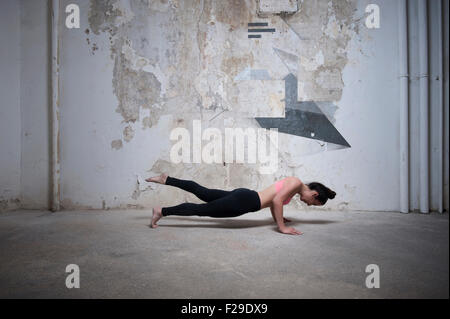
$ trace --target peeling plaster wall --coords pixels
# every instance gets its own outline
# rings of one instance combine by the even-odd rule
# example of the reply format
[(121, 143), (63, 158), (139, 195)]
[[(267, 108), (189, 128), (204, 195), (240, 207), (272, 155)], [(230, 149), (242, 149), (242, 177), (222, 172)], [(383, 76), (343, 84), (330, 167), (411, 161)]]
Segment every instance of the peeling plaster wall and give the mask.
[[(398, 90), (397, 3), (393, 1), (378, 1), (382, 14), (382, 28), (369, 30), (364, 26), (365, 8), (370, 2), (365, 0), (303, 1), (301, 10), (293, 15), (258, 17), (256, 1), (169, 0), (141, 1), (112, 0), (98, 1), (78, 1), (81, 14), (81, 29), (62, 28), (61, 69), (61, 182), (62, 208), (148, 208), (154, 205), (173, 205), (186, 201), (201, 202), (190, 193), (146, 183), (145, 177), (163, 172), (182, 178), (194, 179), (207, 187), (230, 189), (241, 187), (262, 189), (280, 177), (296, 175), (306, 182), (320, 181), (336, 191), (338, 196), (327, 204), (325, 209), (374, 210), (399, 210), (399, 181)], [(284, 115), (285, 77), (290, 72), (298, 78), (298, 101), (314, 101), (352, 147), (346, 148), (300, 136), (279, 133), (279, 170), (271, 175), (258, 174), (258, 164), (174, 164), (170, 162), (170, 131), (177, 127), (185, 127), (192, 133), (193, 120), (200, 120), (203, 129), (213, 127), (223, 131), (225, 127), (259, 128), (254, 117), (279, 117)], [(260, 39), (247, 39), (247, 22), (265, 21), (276, 32), (263, 34)], [(305, 205), (296, 199), (290, 204), (299, 208)], [(72, 1), (62, 0), (62, 9)]]
[[(381, 10), (381, 28), (368, 30), (364, 24), (366, 7), (371, 0), (334, 0), (300, 1), (300, 10), (294, 14), (257, 16), (257, 0), (222, 1), (212, 0), (80, 0), (81, 29), (66, 29), (64, 7), (73, 1), (61, 0), (60, 96), (61, 126), (61, 205), (66, 209), (150, 208), (155, 205), (173, 205), (186, 201), (201, 202), (185, 191), (146, 183), (147, 176), (165, 172), (177, 177), (192, 179), (209, 187), (229, 189), (244, 187), (260, 190), (283, 176), (296, 175), (306, 182), (320, 181), (336, 191), (338, 196), (327, 204), (325, 209), (373, 210), (399, 210), (399, 144), (397, 2), (385, 0), (377, 2)], [(50, 184), (49, 57), (49, 30), (48, 1), (43, 0), (0, 1), (0, 33), (2, 44), (0, 51), (0, 134), (0, 211), (18, 208), (48, 208)], [(215, 128), (222, 132), (228, 127), (260, 128), (254, 117), (285, 118), (287, 103), (293, 98), (311, 112), (321, 112), (349, 144), (351, 148), (302, 136), (280, 133), (278, 138), (279, 166), (274, 174), (259, 174), (260, 164), (207, 164), (203, 163), (175, 164), (170, 161), (170, 134), (174, 128), (185, 127), (192, 135), (194, 120), (200, 121), (202, 129)], [(410, 74), (411, 194), (417, 194), (418, 185), (416, 136), (418, 132), (417, 122), (416, 51), (416, 1), (410, 1)], [(430, 127), (438, 120), (438, 108), (435, 52), (437, 48), (436, 25), (430, 26)], [(433, 166), (437, 159), (437, 136), (433, 130), (430, 136), (430, 208), (434, 211), (439, 205), (435, 185), (441, 180)], [(445, 133), (444, 190), (444, 208), (448, 209), (448, 68), (444, 68)], [(275, 32), (263, 33), (260, 39), (248, 39), (248, 22), (266, 22)], [(287, 97), (287, 74), (296, 80), (296, 92)], [(448, 3), (444, 2), (444, 34), (448, 36)], [(417, 196), (410, 196), (411, 209), (418, 207)], [(295, 198), (290, 205), (300, 209), (305, 205)], [(448, 67), (448, 40), (443, 50)], [(436, 9), (436, 1), (429, 5), (431, 17)], [(317, 108), (311, 107), (310, 101), (314, 101)]]
[(0, 49), (0, 161), (0, 211), (16, 208), (20, 206), (20, 149), (21, 145), (20, 140), (21, 136), (20, 109), (20, 9), (20, 3), (14, 0), (7, 0), (0, 3)]

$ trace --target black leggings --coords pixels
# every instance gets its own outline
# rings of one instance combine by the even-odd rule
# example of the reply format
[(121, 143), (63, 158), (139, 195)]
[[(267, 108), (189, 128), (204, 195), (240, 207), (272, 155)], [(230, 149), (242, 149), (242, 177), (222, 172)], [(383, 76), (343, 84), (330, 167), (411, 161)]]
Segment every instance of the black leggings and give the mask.
[(174, 215), (189, 216), (193, 215), (202, 216), (207, 216), (219, 218), (234, 217), (250, 212), (254, 212), (261, 209), (260, 197), (256, 191), (245, 188), (239, 188), (229, 191), (214, 189), (209, 189), (202, 186), (193, 181), (178, 179), (168, 176), (166, 181), (166, 185), (174, 186), (192, 193), (205, 202), (204, 204), (185, 203), (175, 206), (162, 208), (162, 216)]

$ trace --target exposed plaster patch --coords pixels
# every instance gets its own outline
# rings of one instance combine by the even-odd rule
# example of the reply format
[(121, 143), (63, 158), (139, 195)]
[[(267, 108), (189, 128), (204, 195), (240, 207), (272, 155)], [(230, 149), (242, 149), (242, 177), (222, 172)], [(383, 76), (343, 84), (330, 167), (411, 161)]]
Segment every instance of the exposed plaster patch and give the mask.
[(131, 2), (128, 0), (118, 0), (118, 1), (112, 4), (113, 10), (113, 11), (120, 12), (120, 14), (116, 16), (115, 21), (114, 21), (117, 27), (118, 26), (124, 25), (128, 23), (134, 19), (135, 15), (130, 6), (131, 6)]
[(342, 75), (339, 69), (333, 69), (329, 68), (327, 69), (318, 71), (316, 80), (315, 81), (319, 86), (325, 89), (336, 91), (342, 91), (344, 84), (342, 80)]
[(102, 0), (104, 1), (91, 0), (90, 4), (90, 8), (88, 16), (88, 20), (91, 28), (94, 34), (99, 35), (101, 31), (108, 31), (112, 34), (117, 33), (116, 18), (122, 14), (120, 10), (113, 5), (116, 3), (116, 0)]
[(204, 109), (210, 109), (215, 110), (218, 108), (222, 110), (232, 109), (232, 105), (229, 102), (227, 98), (227, 91), (226, 89), (229, 84), (231, 80), (226, 73), (218, 71), (213, 71), (205, 69), (195, 79), (194, 85), (196, 90), (202, 97), (201, 104)]
[(252, 53), (250, 51), (250, 53), (240, 56), (235, 56), (237, 55), (227, 57), (223, 59), (222, 58), (221, 69), (224, 73), (228, 74), (229, 77), (233, 78), (243, 69), (247, 66), (250, 66), (254, 64), (254, 57)]
[[(125, 54), (121, 52), (115, 56), (115, 61), (113, 75), (113, 82), (114, 92), (120, 103), (115, 111), (121, 114), (125, 122), (134, 122), (139, 120), (139, 112), (141, 107), (151, 108), (155, 104), (159, 102), (161, 89), (161, 83), (153, 73), (137, 70), (135, 69), (136, 61), (130, 61)], [(125, 40), (117, 40), (115, 45), (120, 48), (123, 47), (122, 44)]]
[(118, 139), (120, 140), (113, 140), (111, 143), (111, 147), (116, 150), (118, 150), (122, 148), (123, 144), (122, 145), (122, 140)]
[(248, 22), (252, 20), (252, 13), (248, 1), (236, 0), (230, 0), (226, 1), (205, 1), (205, 16), (212, 16), (214, 20), (228, 26), (233, 30), (240, 27), (246, 27)]
[[(129, 18), (123, 19), (125, 9), (115, 1), (92, 1), (90, 9), (99, 11), (88, 14), (92, 33), (108, 32), (111, 45), (111, 57), (114, 62), (113, 85), (119, 104), (117, 109), (126, 123), (140, 121), (140, 110), (144, 107), (149, 109), (149, 114), (141, 115), (143, 129), (157, 124), (162, 114), (183, 114), (186, 125), (203, 116), (202, 111), (226, 110), (229, 106), (239, 108), (240, 89), (232, 79), (246, 68), (261, 70), (271, 65), (270, 76), (278, 81), (277, 85), (283, 90), (282, 75), (293, 69), (298, 78), (299, 99), (340, 100), (341, 78), (336, 89), (324, 78), (335, 69), (340, 77), (346, 62), (346, 45), (358, 25), (342, 27), (343, 33), (334, 33), (340, 26), (351, 22), (352, 6), (355, 1), (333, 0), (329, 13), (327, 3), (322, 0), (305, 2), (307, 14), (298, 13), (292, 17), (284, 17), (295, 33), (277, 16), (269, 21), (271, 26), (275, 24), (283, 36), (275, 37), (272, 43), (240, 41), (246, 37), (247, 23), (255, 20), (255, 0), (223, 1), (206, 0), (194, 3), (189, 1), (131, 1)], [(193, 178), (209, 187), (265, 187), (282, 174), (296, 175), (302, 159), (289, 160), (285, 149), (280, 149), (279, 170), (272, 176), (256, 174), (258, 168), (247, 164), (208, 165), (182, 164), (175, 165), (165, 160), (157, 160), (151, 169), (156, 173), (167, 172), (181, 178)], [(282, 136), (279, 145), (293, 144), (295, 154), (309, 154), (309, 149), (317, 149), (307, 144), (318, 144), (300, 137)], [(281, 93), (274, 89), (267, 94), (265, 103), (274, 110), (282, 106)], [(173, 203), (173, 194), (157, 186), (151, 198)], [(258, 127), (256, 121), (237, 118), (234, 124), (239, 127)], [(292, 60), (284, 64), (271, 52), (273, 47), (282, 48), (278, 53)], [(118, 149), (122, 148), (122, 140), (116, 140), (111, 143), (112, 148)], [(132, 196), (143, 200), (139, 184)], [(216, 127), (220, 126), (221, 118), (217, 117), (214, 123)], [(303, 153), (298, 151), (300, 145), (305, 149)], [(200, 114), (194, 110), (195, 105), (199, 107)], [(180, 191), (187, 199), (190, 195)], [(181, 125), (174, 122), (173, 127)], [(341, 1), (345, 3), (333, 5)]]
[(143, 129), (150, 128), (157, 123), (155, 118), (153, 117), (147, 116), (143, 118), (142, 123), (143, 126), (142, 127)]
[[(238, 105), (246, 105), (246, 108), (241, 110), (235, 110), (233, 115), (240, 115), (248, 117), (260, 117), (264, 116), (275, 117), (285, 117), (285, 82), (282, 80), (260, 80), (256, 81), (241, 81), (236, 83), (236, 87), (239, 88), (238, 99)], [(260, 93), (264, 91), (264, 95)]]
[(136, 200), (138, 199), (141, 194), (142, 193), (150, 189), (154, 189), (151, 186), (151, 184), (145, 181), (140, 175), (136, 174), (136, 179), (135, 190), (133, 191), (132, 198)]
[[(160, 68), (157, 48), (153, 49), (156, 59), (140, 55), (136, 51), (130, 38), (136, 34), (143, 33), (139, 40), (140, 48), (144, 49), (149, 43), (141, 26), (137, 23), (148, 16), (158, 3), (151, 4), (147, 1), (139, 2), (133, 2), (121, 0), (113, 0), (99, 1), (91, 0), (89, 16), (90, 27), (93, 33), (98, 35), (102, 32), (109, 32), (111, 56), (114, 62), (113, 77), (112, 81), (114, 93), (119, 101), (116, 111), (121, 114), (125, 123), (139, 121), (139, 113), (141, 108), (149, 108), (151, 120), (145, 120), (144, 126), (150, 127), (156, 123), (161, 113), (163, 98), (166, 90), (165, 85), (167, 80)], [(170, 2), (171, 8), (178, 6), (176, 2)], [(163, 6), (167, 5), (161, 2)]]
[(306, 58), (305, 56), (301, 56), (300, 58), (300, 62), (307, 71), (313, 71), (318, 69), (318, 67), (324, 64), (324, 56), (322, 50), (319, 50), (316, 54), (316, 55), (310, 58)]
[(130, 125), (129, 125), (125, 127), (123, 131), (123, 140), (127, 142), (130, 142), (133, 138), (135, 133), (133, 129)]
[(341, 99), (343, 86), (342, 75), (343, 69), (348, 64), (347, 47), (349, 42), (359, 31), (359, 26), (354, 16), (357, 5), (357, 0), (335, 0), (331, 1), (325, 0), (303, 1), (301, 10), (292, 16), (283, 16), (283, 20), (295, 31), (301, 42), (301, 46), (299, 46), (298, 97), (300, 101), (312, 100), (317, 101), (337, 101)]
[(161, 85), (161, 90), (160, 94), (164, 95), (166, 91), (165, 84), (167, 80), (163, 72), (162, 72), (158, 63), (152, 62), (147, 58), (137, 54), (135, 49), (133, 49), (131, 40), (127, 40), (122, 46), (121, 52), (123, 53), (125, 58), (128, 62), (131, 69), (138, 72), (143, 71), (153, 74), (158, 80)]

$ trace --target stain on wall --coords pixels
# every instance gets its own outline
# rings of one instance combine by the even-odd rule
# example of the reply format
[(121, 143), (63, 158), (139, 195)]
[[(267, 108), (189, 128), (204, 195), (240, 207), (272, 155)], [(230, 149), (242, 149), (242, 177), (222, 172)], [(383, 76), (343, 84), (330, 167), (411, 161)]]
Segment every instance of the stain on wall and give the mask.
[(123, 145), (122, 140), (118, 139), (120, 140), (113, 140), (111, 143), (111, 148), (116, 149), (114, 150), (118, 150), (121, 149)]
[(19, 209), (21, 206), (21, 202), (19, 198), (11, 198), (7, 199), (3, 197), (0, 197), (0, 212), (5, 212), (7, 211)]
[(127, 142), (131, 141), (133, 139), (134, 135), (134, 131), (132, 127), (130, 126), (126, 126), (123, 132), (123, 140), (125, 140)]
[[(292, 15), (270, 16), (264, 19), (257, 16), (256, 2), (252, 0), (240, 0), (226, 1), (204, 0), (181, 1), (171, 0), (159, 1), (91, 0), (88, 19), (91, 32), (85, 33), (92, 38), (87, 42), (93, 43), (95, 37), (102, 36), (109, 38), (110, 57), (114, 64), (111, 84), (117, 100), (117, 111), (127, 125), (121, 137), (111, 142), (111, 148), (125, 152), (127, 146), (122, 141), (129, 142), (135, 138), (137, 130), (150, 129), (156, 125), (162, 115), (170, 114), (177, 118), (180, 114), (189, 130), (193, 120), (201, 120), (204, 127), (213, 126), (223, 130), (228, 119), (232, 118), (235, 127), (259, 127), (256, 119), (241, 116), (249, 110), (267, 107), (267, 116), (278, 115), (284, 106), (283, 77), (292, 72), (298, 76), (298, 101), (314, 101), (334, 124), (335, 102), (340, 100), (344, 86), (341, 73), (348, 62), (347, 47), (350, 40), (358, 34), (359, 21), (355, 18), (356, 0), (334, 0), (302, 1), (301, 10)], [(298, 137), (282, 136), (279, 141), (279, 170), (275, 175), (263, 176), (257, 173), (258, 166), (246, 164), (209, 165), (195, 164), (170, 164), (167, 150), (149, 169), (149, 173), (169, 172), (180, 177), (195, 178), (209, 185), (222, 179), (226, 182), (216, 187), (262, 187), (283, 176), (296, 175), (302, 167), (294, 158), (286, 146)], [(234, 80), (237, 76), (243, 74), (247, 70), (263, 70), (270, 78), (268, 86), (277, 87), (275, 91), (261, 89), (263, 80), (251, 79), (258, 83), (256, 94), (252, 89), (251, 83)], [(276, 26), (277, 32), (256, 40), (247, 38), (247, 23), (255, 21), (268, 21), (270, 26)], [(252, 102), (251, 94), (261, 95), (267, 106)], [(134, 188), (132, 198), (137, 199), (141, 194)], [(310, 144), (305, 144), (304, 149), (317, 150)], [(163, 194), (156, 194), (154, 198), (165, 198)], [(149, 113), (142, 117), (143, 108)], [(173, 128), (180, 125), (174, 120)], [(294, 143), (304, 143), (303, 139)]]
[(317, 0), (319, 1), (303, 1), (300, 9), (295, 15), (280, 16), (298, 36), (302, 44), (299, 48), (299, 62), (298, 79), (302, 81), (299, 90), (299, 100), (304, 101), (340, 101), (344, 84), (342, 80), (342, 72), (348, 61), (347, 52), (347, 47), (349, 40), (359, 33), (359, 22), (354, 16), (357, 4), (357, 0), (339, 1)]
[[(233, 78), (245, 69), (261, 62), (256, 61), (251, 46), (242, 42), (248, 41), (239, 37), (239, 32), (246, 30), (248, 22), (256, 19), (256, 6), (254, 1), (151, 1), (134, 1), (104, 0), (106, 1), (91, 1), (89, 16), (90, 29), (98, 36), (101, 32), (108, 32), (111, 40), (111, 57), (114, 61), (113, 88), (119, 103), (116, 111), (120, 113), (126, 123), (139, 121), (139, 108), (149, 108), (152, 119), (147, 119), (142, 123), (145, 128), (154, 125), (161, 114), (185, 109), (192, 112), (194, 106), (209, 110), (225, 110), (236, 111), (238, 102), (239, 90)], [(342, 71), (347, 62), (346, 49), (348, 42), (358, 31), (358, 25), (353, 16), (356, 9), (356, 1), (320, 1), (304, 1), (296, 14), (277, 17), (285, 22), (299, 38), (301, 45), (295, 48), (290, 56), (298, 61), (297, 72), (299, 83), (299, 101), (339, 101), (343, 90)], [(173, 109), (168, 100), (175, 95), (193, 103)], [(163, 30), (162, 35), (156, 39), (148, 37)], [(273, 51), (266, 54), (273, 59)], [(193, 88), (192, 78), (196, 79)]]

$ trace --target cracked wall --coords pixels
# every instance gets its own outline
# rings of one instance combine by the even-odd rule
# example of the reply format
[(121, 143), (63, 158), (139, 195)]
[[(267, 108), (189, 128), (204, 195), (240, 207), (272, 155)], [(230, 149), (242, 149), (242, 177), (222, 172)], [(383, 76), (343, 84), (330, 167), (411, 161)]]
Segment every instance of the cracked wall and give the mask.
[[(113, 86), (118, 102), (117, 112), (121, 114), (125, 122), (134, 122), (142, 120), (142, 127), (150, 127), (156, 123), (161, 114), (192, 113), (200, 111), (200, 115), (224, 111), (223, 116), (284, 116), (282, 75), (294, 71), (299, 80), (299, 100), (338, 101), (343, 91), (342, 70), (347, 63), (346, 48), (349, 39), (357, 34), (358, 24), (354, 17), (355, 1), (318, 1), (302, 3), (301, 10), (294, 15), (284, 16), (273, 16), (268, 19), (279, 31), (266, 41), (241, 41), (247, 30), (247, 23), (256, 19), (256, 2), (251, 0), (223, 2), (219, 1), (132, 1), (90, 1), (89, 24), (94, 34), (109, 33), (111, 57), (114, 61)], [(248, 69), (268, 70), (267, 77), (258, 81), (251, 81), (237, 77)], [(140, 108), (148, 108), (149, 116), (139, 119)], [(274, 49), (291, 57), (280, 56), (274, 65)], [(293, 69), (285, 66), (290, 58)], [(195, 76), (187, 78), (188, 73)], [(182, 98), (185, 103), (178, 104)]]
[[(60, 77), (61, 207), (68, 209), (144, 209), (157, 204), (172, 205), (184, 200), (197, 201), (193, 194), (148, 184), (144, 180), (149, 175), (166, 172), (179, 177), (193, 179), (206, 186), (228, 189), (239, 187), (262, 189), (282, 176), (295, 175), (307, 182), (317, 180), (336, 190), (339, 196), (324, 209), (398, 210), (398, 204), (398, 166), (392, 163), (399, 163), (398, 108), (398, 7), (394, 1), (380, 1), (381, 29), (369, 29), (364, 25), (368, 0), (299, 1), (299, 10), (295, 13), (294, 1), (252, 0), (233, 1), (191, 0), (129, 0), (79, 1), (81, 29), (64, 28), (64, 7), (73, 1), (61, 0), (60, 51)], [(20, 6), (13, 1), (1, 2), (2, 34), (7, 41), (1, 53), (17, 59), (2, 58), (2, 72), (9, 75), (0, 87), (2, 99), (1, 130), (0, 211), (17, 208), (47, 208), (50, 186), (49, 162), (48, 83), (42, 80), (48, 72), (49, 26), (48, 6), (42, 1), (22, 1)], [(172, 163), (169, 156), (173, 143), (169, 138), (175, 128), (185, 128), (192, 135), (194, 128), (193, 121), (200, 121), (202, 130), (231, 128), (256, 129), (265, 122), (282, 121), (278, 128), (288, 130), (278, 136), (279, 168), (272, 174), (260, 174), (260, 164), (238, 163)], [(438, 34), (435, 23), (430, 24), (431, 89), (434, 93), (440, 83), (435, 72)], [(411, 135), (417, 134), (416, 94), (411, 95)], [(319, 136), (325, 123), (327, 132), (338, 131), (349, 144)], [(410, 38), (416, 37), (416, 4), (410, 2)], [(271, 32), (250, 33), (249, 22), (264, 22)], [(438, 121), (437, 98), (430, 99), (430, 122)], [(437, 161), (437, 134), (433, 132), (431, 161)], [(438, 170), (430, 174), (430, 185), (436, 186), (439, 181)], [(431, 191), (431, 208), (437, 205), (437, 192)], [(429, 6), (431, 16), (436, 15), (437, 1)], [(411, 176), (413, 194), (418, 184), (416, 176)], [(444, 192), (448, 195), (448, 181), (444, 180)], [(291, 203), (298, 209), (300, 204), (295, 198)], [(413, 68), (412, 88), (417, 83)], [(258, 13), (258, 2), (266, 7)], [(374, 189), (373, 184), (391, 186)], [(412, 50), (411, 62), (418, 57)], [(416, 196), (412, 196), (412, 206), (416, 205)], [(321, 117), (311, 122), (307, 117)], [(288, 13), (269, 14), (277, 10)], [(417, 45), (411, 40), (411, 49)]]
[[(342, 70), (347, 63), (346, 48), (349, 39), (357, 34), (357, 24), (354, 18), (355, 2), (321, 1), (303, 3), (300, 11), (293, 15), (285, 16), (271, 15), (267, 20), (278, 30), (264, 40), (250, 41), (246, 39), (247, 23), (261, 19), (257, 15), (257, 4), (254, 0), (240, 1), (90, 1), (88, 22), (93, 34), (106, 33), (110, 41), (110, 55), (114, 65), (112, 83), (118, 103), (117, 110), (125, 123), (134, 124), (140, 122), (140, 126), (127, 126), (123, 131), (122, 138), (113, 140), (110, 146), (115, 150), (126, 151), (126, 145), (121, 142), (130, 142), (134, 137), (134, 131), (154, 127), (163, 114), (180, 115), (188, 123), (200, 118), (206, 127), (211, 126), (224, 130), (226, 118), (233, 118), (233, 125), (240, 127), (259, 127), (252, 117), (259, 116), (284, 117), (284, 76), (293, 70), (299, 79), (299, 100), (338, 101), (342, 93)], [(274, 178), (261, 177), (259, 182), (250, 179), (233, 181), (226, 176), (254, 176), (256, 167), (231, 163), (226, 165), (198, 166), (200, 171), (221, 171), (225, 181), (216, 187), (237, 187), (243, 183), (259, 187)], [(278, 176), (296, 174), (291, 170), (302, 165), (289, 162), (290, 150), (280, 146), (281, 166)], [(323, 145), (303, 141), (303, 154), (323, 151)], [(325, 107), (329, 118), (334, 122), (334, 107)], [(293, 137), (283, 136), (281, 141), (284, 146)], [(158, 162), (152, 166), (152, 171), (160, 172)], [(140, 117), (143, 108), (148, 110), (148, 116)], [(133, 199), (139, 197), (140, 192), (133, 191)]]
[[(313, 101), (330, 122), (352, 136), (352, 130), (344, 117), (358, 111), (347, 104), (345, 70), (351, 68), (350, 77), (358, 77), (358, 64), (363, 52), (370, 56), (368, 31), (362, 28), (364, 13), (363, 3), (356, 1), (303, 1), (298, 12), (294, 14), (271, 15), (258, 17), (256, 0), (229, 1), (193, 0), (137, 1), (107, 0), (87, 2), (81, 5), (82, 23), (79, 46), (67, 44), (64, 50), (69, 65), (65, 69), (83, 68), (79, 73), (93, 78), (76, 86), (82, 93), (93, 87), (88, 96), (69, 98), (70, 88), (66, 93), (66, 139), (77, 130), (75, 124), (90, 118), (97, 128), (89, 127), (65, 146), (64, 187), (68, 205), (83, 203), (90, 207), (126, 207), (131, 204), (149, 208), (155, 200), (164, 205), (173, 203), (174, 193), (194, 202), (198, 200), (189, 194), (172, 189), (168, 192), (159, 187), (149, 187), (142, 181), (144, 176), (165, 172), (181, 178), (194, 178), (200, 183), (211, 187), (229, 189), (240, 187), (262, 189), (278, 178), (291, 175), (300, 176), (307, 181), (317, 180), (334, 187), (331, 176), (342, 174), (345, 164), (331, 172), (329, 168), (312, 164), (321, 162), (317, 157), (325, 154), (341, 163), (345, 160), (332, 152), (343, 149), (339, 145), (290, 134), (280, 133), (278, 142), (279, 168), (274, 174), (259, 174), (259, 164), (239, 163), (203, 164), (171, 163), (169, 134), (175, 128), (184, 127), (192, 134), (194, 120), (200, 120), (202, 129), (216, 128), (223, 132), (226, 127), (260, 128), (254, 117), (281, 118), (285, 116), (286, 94), (286, 75), (293, 74), (298, 82), (297, 101)], [(248, 23), (265, 21), (275, 32), (266, 32), (258, 39), (248, 39)], [(88, 175), (105, 181), (101, 191), (91, 195)], [(90, 154), (90, 159), (74, 161), (82, 151)], [(72, 111), (76, 102), (79, 112)], [(67, 75), (66, 88), (71, 83)], [(300, 205), (298, 200), (293, 200), (294, 205)]]

